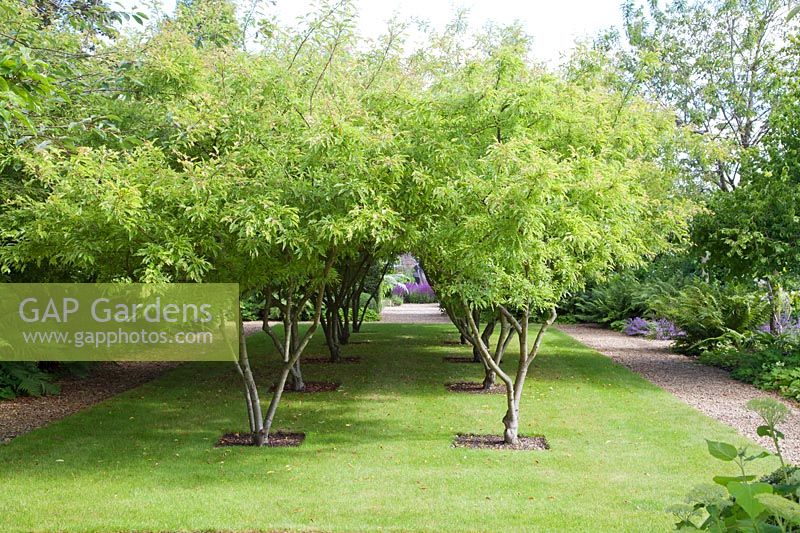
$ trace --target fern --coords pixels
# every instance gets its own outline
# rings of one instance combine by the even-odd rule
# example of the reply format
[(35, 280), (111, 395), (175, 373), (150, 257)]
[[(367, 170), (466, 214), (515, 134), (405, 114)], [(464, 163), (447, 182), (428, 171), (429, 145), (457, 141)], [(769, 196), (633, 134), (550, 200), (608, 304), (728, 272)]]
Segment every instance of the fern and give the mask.
[(56, 394), (60, 391), (60, 387), (52, 382), (53, 376), (41, 370), (36, 362), (0, 362), (0, 399), (11, 399), (19, 395), (38, 396)]

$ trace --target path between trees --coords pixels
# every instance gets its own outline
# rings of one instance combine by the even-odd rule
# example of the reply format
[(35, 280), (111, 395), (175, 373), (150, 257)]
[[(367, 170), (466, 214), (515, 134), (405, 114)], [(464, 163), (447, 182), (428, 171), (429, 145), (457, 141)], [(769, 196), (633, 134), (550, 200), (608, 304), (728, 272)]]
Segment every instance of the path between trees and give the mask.
[(670, 350), (671, 342), (632, 337), (594, 325), (581, 324), (577, 325), (557, 325), (558, 329), (633, 371), (707, 415), (734, 428), (741, 434), (757, 442), (769, 450), (774, 450), (770, 440), (756, 435), (756, 429), (760, 422), (759, 416), (744, 407), (751, 398), (770, 396), (789, 406), (791, 413), (789, 419), (780, 428), (786, 437), (782, 444), (785, 458), (792, 463), (800, 463), (800, 412), (797, 406), (774, 394), (759, 390), (752, 386), (732, 379), (726, 371), (698, 363), (689, 357), (674, 353)]
[[(780, 428), (786, 436), (783, 445), (786, 459), (794, 463), (800, 462), (800, 412), (797, 406), (777, 396), (732, 379), (726, 371), (700, 364), (688, 357), (670, 352), (670, 341), (659, 341), (627, 336), (598, 326), (584, 325), (558, 325), (557, 329), (637, 373), (705, 414), (734, 428), (743, 435), (759, 443), (767, 449), (772, 449), (770, 440), (756, 436), (755, 429), (760, 423), (758, 416), (746, 409), (745, 405), (750, 399), (763, 396), (772, 396), (787, 405), (791, 412), (789, 420)], [(89, 379), (66, 378), (61, 381), (62, 391), (61, 395), (36, 398), (20, 398), (0, 403), (0, 443), (90, 406), (107, 398), (151, 380), (176, 364), (165, 363), (107, 363), (100, 366)], [(406, 304), (382, 310), (382, 323), (447, 324), (450, 319), (440, 311), (438, 304)], [(245, 330), (248, 335), (262, 330), (260, 322), (245, 322)]]
[(441, 311), (438, 303), (430, 304), (404, 304), (400, 306), (385, 307), (381, 313), (381, 322), (387, 323), (406, 324), (429, 324), (434, 323), (445, 324), (450, 323), (448, 316)]
[[(758, 415), (746, 409), (745, 405), (750, 399), (766, 396), (773, 397), (788, 406), (791, 412), (789, 419), (780, 428), (786, 437), (782, 444), (785, 458), (792, 463), (800, 463), (800, 411), (796, 405), (772, 393), (759, 390), (752, 386), (732, 379), (726, 371), (698, 363), (689, 357), (671, 352), (671, 341), (660, 341), (628, 336), (621, 333), (594, 325), (581, 324), (577, 325), (558, 325), (557, 329), (635, 372), (708, 416), (734, 428), (741, 434), (769, 449), (773, 449), (771, 441), (756, 434), (756, 429), (760, 423)], [(418, 324), (439, 323), (449, 323), (448, 317), (440, 312), (438, 304), (406, 304), (396, 307), (387, 307), (382, 312), (382, 322)]]

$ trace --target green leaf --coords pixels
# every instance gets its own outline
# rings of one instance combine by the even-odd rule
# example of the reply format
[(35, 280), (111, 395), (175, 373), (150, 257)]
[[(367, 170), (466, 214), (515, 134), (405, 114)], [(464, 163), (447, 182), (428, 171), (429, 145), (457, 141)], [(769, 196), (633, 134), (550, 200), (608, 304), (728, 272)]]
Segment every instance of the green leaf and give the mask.
[(756, 475), (748, 475), (744, 476), (717, 476), (713, 477), (713, 481), (718, 484), (727, 487), (728, 484), (733, 481), (743, 482), (747, 482), (756, 479)]
[(746, 512), (749, 517), (753, 519), (766, 510), (766, 507), (754, 497), (759, 494), (771, 494), (773, 490), (772, 486), (766, 483), (755, 483), (749, 484), (736, 481), (733, 481), (727, 485), (728, 490), (735, 499), (736, 503)]
[(728, 443), (707, 440), (708, 451), (715, 458), (725, 461), (732, 461), (738, 456), (738, 452), (736, 447)]
[(748, 456), (744, 458), (747, 461), (751, 461), (775, 455), (770, 452), (766, 451), (763, 451), (757, 454)]
[(778, 516), (787, 521), (795, 525), (800, 525), (800, 504), (783, 497), (775, 494), (764, 493), (755, 495), (755, 498), (760, 504), (767, 508), (772, 515)]

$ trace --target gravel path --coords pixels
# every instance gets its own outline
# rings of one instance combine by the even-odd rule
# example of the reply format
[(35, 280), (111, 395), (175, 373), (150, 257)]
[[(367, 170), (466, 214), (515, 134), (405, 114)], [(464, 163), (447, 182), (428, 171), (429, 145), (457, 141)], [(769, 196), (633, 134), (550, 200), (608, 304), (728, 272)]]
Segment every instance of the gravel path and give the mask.
[(759, 390), (752, 386), (732, 379), (726, 371), (698, 363), (688, 357), (670, 352), (671, 341), (659, 341), (629, 336), (594, 325), (557, 325), (558, 329), (644, 377), (705, 414), (734, 428), (743, 435), (757, 442), (769, 450), (773, 449), (770, 439), (756, 436), (755, 430), (760, 421), (758, 416), (745, 408), (745, 404), (752, 398), (770, 396), (789, 406), (791, 413), (789, 419), (780, 428), (786, 436), (782, 444), (785, 457), (792, 463), (800, 463), (800, 413), (797, 406), (773, 394)]
[(180, 363), (171, 362), (102, 362), (91, 368), (89, 377), (84, 378), (66, 377), (57, 381), (61, 388), (60, 394), (38, 397), (18, 397), (12, 400), (0, 401), (0, 443), (7, 442), (19, 435), (26, 433), (98, 403), (110, 397), (152, 380)]
[(399, 306), (385, 307), (381, 313), (381, 322), (387, 323), (410, 324), (449, 324), (450, 321), (446, 314), (441, 311), (437, 303), (431, 304), (404, 304)]

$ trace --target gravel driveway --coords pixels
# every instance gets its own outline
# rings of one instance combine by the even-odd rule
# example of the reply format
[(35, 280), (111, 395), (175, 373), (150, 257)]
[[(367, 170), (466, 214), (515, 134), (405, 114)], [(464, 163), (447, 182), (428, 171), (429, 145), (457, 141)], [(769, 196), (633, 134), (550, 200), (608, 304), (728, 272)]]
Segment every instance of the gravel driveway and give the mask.
[(698, 363), (688, 357), (670, 352), (671, 342), (632, 337), (594, 325), (557, 325), (559, 330), (632, 370), (705, 414), (734, 428), (741, 434), (757, 442), (769, 450), (773, 449), (770, 439), (756, 436), (755, 430), (761, 419), (754, 413), (744, 407), (751, 398), (770, 396), (789, 406), (791, 413), (789, 418), (780, 428), (786, 437), (782, 443), (785, 459), (795, 464), (800, 463), (800, 413), (796, 405), (771, 393), (759, 390), (752, 386), (732, 379), (726, 371)]

